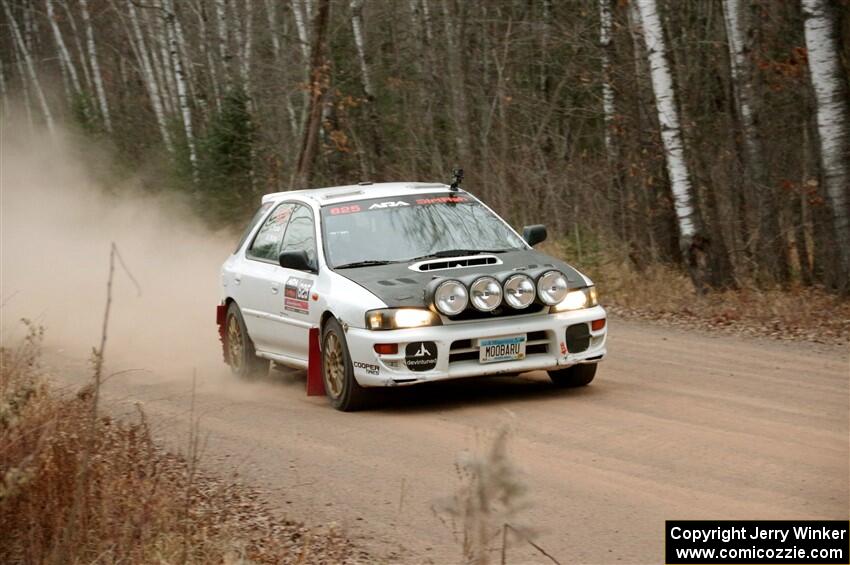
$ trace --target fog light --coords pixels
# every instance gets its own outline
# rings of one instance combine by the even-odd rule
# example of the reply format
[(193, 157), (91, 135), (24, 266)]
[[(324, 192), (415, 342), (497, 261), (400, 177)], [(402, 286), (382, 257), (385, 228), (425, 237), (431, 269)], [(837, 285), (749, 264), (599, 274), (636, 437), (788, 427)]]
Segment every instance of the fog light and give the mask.
[(384, 355), (392, 355), (398, 353), (398, 344), (393, 343), (391, 344), (375, 344), (374, 349), (376, 353)]
[(522, 309), (527, 307), (535, 300), (535, 286), (531, 278), (523, 274), (519, 274), (510, 277), (505, 281), (504, 286), (505, 301), (514, 309)]
[(497, 280), (491, 277), (481, 277), (471, 284), (470, 288), (471, 300), (474, 307), (481, 311), (488, 312), (493, 310), (499, 306), (502, 300), (502, 289)]

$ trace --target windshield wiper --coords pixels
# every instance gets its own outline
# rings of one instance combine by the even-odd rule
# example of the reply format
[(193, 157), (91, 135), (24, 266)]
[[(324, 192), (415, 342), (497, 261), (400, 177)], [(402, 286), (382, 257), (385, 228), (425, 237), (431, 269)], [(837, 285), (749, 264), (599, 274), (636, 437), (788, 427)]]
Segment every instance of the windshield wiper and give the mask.
[(364, 261), (359, 261), (347, 263), (333, 267), (336, 269), (341, 269), (362, 267), (371, 266), (377, 266), (398, 263), (398, 261), (380, 260), (362, 260)]
[(445, 250), (413, 258), (406, 260), (409, 262), (435, 258), (443, 258), (456, 257), (468, 255), (476, 255), (486, 253), (502, 253), (513, 250), (511, 249), (499, 249), (491, 250), (469, 249), (455, 249), (453, 250)]

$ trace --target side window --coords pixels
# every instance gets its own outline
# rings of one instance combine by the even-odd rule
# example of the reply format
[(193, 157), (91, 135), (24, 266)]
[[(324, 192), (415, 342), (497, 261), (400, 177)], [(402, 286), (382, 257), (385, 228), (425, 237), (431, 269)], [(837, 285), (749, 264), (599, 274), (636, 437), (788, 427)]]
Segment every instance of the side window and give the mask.
[(234, 253), (238, 252), (256, 225), (273, 204), (272, 202), (266, 202), (259, 208), (252, 218), (250, 222), (240, 238), (235, 250)]
[(267, 219), (258, 232), (247, 252), (248, 257), (267, 260), (277, 261), (281, 242), (288, 221), (295, 205), (290, 203), (283, 203), (276, 208)]
[(315, 225), (311, 210), (305, 206), (298, 206), (292, 213), (290, 221), (285, 234), (281, 251), (306, 251), (308, 257), (313, 265), (317, 265), (316, 258)]

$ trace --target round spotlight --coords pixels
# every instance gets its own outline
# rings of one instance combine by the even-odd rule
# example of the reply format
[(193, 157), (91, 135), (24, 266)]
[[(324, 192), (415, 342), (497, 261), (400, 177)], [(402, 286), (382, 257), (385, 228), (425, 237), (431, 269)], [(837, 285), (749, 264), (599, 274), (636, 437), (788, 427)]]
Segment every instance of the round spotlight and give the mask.
[(535, 300), (535, 286), (531, 278), (523, 274), (517, 274), (508, 278), (504, 284), (505, 301), (514, 309), (522, 309), (527, 307)]
[(466, 287), (456, 280), (448, 280), (440, 284), (437, 288), (434, 294), (434, 303), (437, 309), (444, 314), (450, 316), (458, 314), (464, 310), (468, 303), (468, 293)]
[(547, 305), (554, 305), (560, 303), (566, 296), (568, 292), (568, 282), (564, 274), (558, 271), (548, 271), (541, 276), (537, 282), (537, 290), (540, 300)]
[(474, 281), (470, 287), (470, 295), (473, 306), (480, 311), (488, 312), (493, 310), (499, 306), (501, 302), (503, 294), (502, 289), (497, 280), (491, 277), (481, 277)]

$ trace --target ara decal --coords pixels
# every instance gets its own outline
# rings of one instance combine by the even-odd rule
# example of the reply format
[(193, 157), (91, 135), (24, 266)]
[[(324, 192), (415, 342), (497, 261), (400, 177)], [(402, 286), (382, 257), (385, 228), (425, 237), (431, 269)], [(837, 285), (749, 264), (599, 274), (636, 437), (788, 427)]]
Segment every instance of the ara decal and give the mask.
[(301, 314), (309, 314), (309, 302), (310, 290), (313, 284), (313, 280), (294, 277), (289, 277), (286, 282), (284, 294), (284, 306), (285, 310)]

